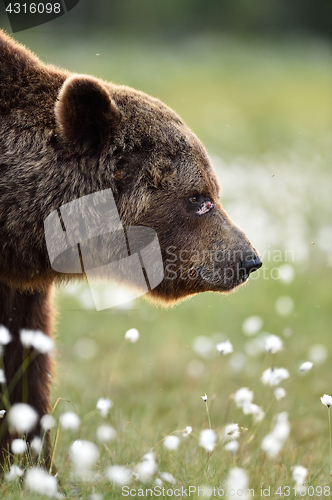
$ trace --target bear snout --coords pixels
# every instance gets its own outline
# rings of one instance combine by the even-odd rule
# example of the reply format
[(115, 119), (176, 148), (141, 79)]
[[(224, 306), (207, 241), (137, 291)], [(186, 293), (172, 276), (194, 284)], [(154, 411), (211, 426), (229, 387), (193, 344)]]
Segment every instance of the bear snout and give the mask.
[(248, 278), (251, 273), (259, 269), (262, 265), (262, 261), (258, 255), (253, 252), (249, 252), (244, 258), (242, 261), (240, 259), (239, 266), (239, 274), (242, 279), (245, 280)]

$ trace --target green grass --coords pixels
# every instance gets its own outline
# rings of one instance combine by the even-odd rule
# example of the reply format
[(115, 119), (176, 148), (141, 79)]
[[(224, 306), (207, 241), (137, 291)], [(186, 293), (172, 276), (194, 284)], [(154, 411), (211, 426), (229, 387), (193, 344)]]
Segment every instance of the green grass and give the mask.
[[(159, 97), (178, 111), (214, 154), (224, 159), (231, 169), (238, 162), (248, 182), (236, 193), (229, 190), (235, 177), (227, 180), (223, 198), (233, 211), (250, 200), (266, 214), (269, 227), (263, 225), (260, 231), (267, 234), (271, 227), (280, 227), (271, 245), (272, 249), (284, 248), (287, 216), (301, 216), (306, 225), (302, 236), (308, 248), (308, 259), (293, 263), (296, 272), (294, 281), (288, 285), (278, 280), (260, 278), (227, 296), (208, 294), (197, 296), (166, 311), (139, 299), (131, 309), (96, 311), (84, 309), (77, 297), (58, 291), (57, 374), (52, 399), (64, 398), (57, 405), (55, 416), (74, 408), (83, 421), (78, 432), (60, 431), (55, 458), (63, 491), (71, 498), (99, 493), (106, 499), (121, 498), (121, 490), (103, 478), (105, 468), (113, 464), (133, 466), (153, 447), (159, 470), (172, 473), (179, 485), (222, 487), (231, 467), (241, 467), (248, 472), (250, 486), (259, 498), (261, 485), (271, 486), (271, 498), (281, 498), (273, 492), (280, 486), (293, 486), (292, 466), (302, 465), (308, 468), (307, 485), (330, 486), (327, 409), (319, 401), (324, 393), (332, 394), (330, 352), (324, 364), (315, 364), (310, 373), (298, 374), (299, 365), (307, 360), (310, 346), (323, 343), (329, 352), (332, 320), (331, 261), (315, 240), (321, 225), (330, 223), (330, 172), (332, 124), (331, 107), (331, 47), (321, 41), (300, 40), (290, 41), (214, 39), (194, 39), (165, 44), (116, 39), (104, 37), (73, 41), (68, 50), (67, 40), (42, 40), (42, 30), (20, 33), (18, 37), (45, 59), (78, 72), (92, 73), (103, 78), (133, 86)], [(212, 337), (218, 333), (231, 340), (235, 353), (245, 353), (247, 338), (242, 332), (242, 322), (253, 314), (264, 319), (263, 330), (281, 336), (285, 349), (276, 355), (245, 356), (242, 369), (234, 370), (230, 362), (234, 355), (203, 360), (192, 349), (196, 336)], [(119, 433), (107, 448), (100, 445), (97, 480), (76, 483), (70, 475), (69, 447), (76, 438), (96, 441), (96, 428), (106, 421)], [(241, 426), (240, 451), (232, 457), (219, 445), (211, 456), (198, 446), (199, 432), (208, 426), (205, 406), (201, 398), (207, 392), (212, 429), (220, 431), (225, 424), (235, 422)], [(288, 411), (291, 433), (276, 459), (268, 459), (260, 447), (262, 439), (270, 432), (274, 414)], [(232, 402), (231, 395), (243, 385), (255, 392), (254, 402), (268, 412), (260, 426), (253, 427), (251, 415), (245, 416)], [(277, 403), (271, 389), (260, 382), (262, 371), (272, 365), (288, 368), (291, 377), (282, 384), (288, 395)], [(160, 442), (165, 436), (190, 424), (194, 432), (174, 451), (167, 451)], [(0, 489), (2, 499), (36, 498), (17, 485), (4, 484)], [(86, 360), (77, 355), (77, 340), (91, 338), (96, 344), (96, 356)], [(294, 311), (284, 318), (276, 312), (275, 301), (286, 294), (294, 300)], [(115, 403), (105, 421), (95, 409), (99, 397), (108, 397)], [(131, 326), (139, 329), (141, 336), (136, 344), (123, 343), (124, 334)], [(188, 374), (188, 363), (199, 360), (203, 372), (195, 379)], [(257, 164), (261, 168), (251, 185), (248, 180)], [(279, 184), (272, 184), (271, 173), (277, 175)], [(274, 198), (276, 185), (280, 191), (279, 198)], [(134, 480), (133, 488), (144, 487)], [(243, 221), (249, 225), (250, 218), (247, 214)], [(263, 185), (255, 191), (255, 183)], [(296, 232), (298, 217), (293, 223)]]

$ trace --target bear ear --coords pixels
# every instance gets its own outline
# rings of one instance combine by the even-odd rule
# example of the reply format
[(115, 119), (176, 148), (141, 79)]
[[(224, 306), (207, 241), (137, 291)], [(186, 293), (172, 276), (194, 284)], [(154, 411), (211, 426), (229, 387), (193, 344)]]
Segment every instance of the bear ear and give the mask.
[(92, 77), (83, 75), (75, 75), (66, 79), (59, 93), (55, 107), (55, 111), (56, 123), (60, 130), (60, 134), (70, 148), (82, 153), (98, 148), (103, 144), (103, 139), (110, 135), (121, 121), (121, 113), (111, 98), (107, 89), (100, 81)]

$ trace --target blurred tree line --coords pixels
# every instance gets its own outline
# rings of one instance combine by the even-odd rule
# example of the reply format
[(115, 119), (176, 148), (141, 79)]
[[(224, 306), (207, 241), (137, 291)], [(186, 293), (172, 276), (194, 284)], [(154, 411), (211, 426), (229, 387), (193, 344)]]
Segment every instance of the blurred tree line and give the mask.
[[(291, 34), (295, 33), (302, 34), (310, 33), (323, 36), (332, 37), (332, 0), (80, 0), (78, 5), (68, 14), (63, 18), (63, 22), (75, 30), (86, 29), (98, 31), (111, 30), (115, 32), (150, 35), (174, 36), (204, 32), (208, 31), (229, 34), (259, 34), (264, 35)], [(0, 24), (5, 14), (4, 8), (0, 9)]]
[(72, 13), (70, 21), (78, 26), (116, 30), (133, 33), (171, 35), (189, 34), (210, 31), (220, 33), (249, 34), (263, 34), (294, 33), (304, 34), (310, 32), (317, 35), (332, 36), (332, 0), (80, 0), (79, 4)]

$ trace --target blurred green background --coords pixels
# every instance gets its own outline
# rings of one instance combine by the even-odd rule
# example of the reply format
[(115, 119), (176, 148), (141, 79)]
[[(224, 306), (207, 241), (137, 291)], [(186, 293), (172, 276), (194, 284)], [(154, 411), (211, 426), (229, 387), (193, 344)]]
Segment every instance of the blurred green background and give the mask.
[[(305, 465), (327, 459), (325, 411), (318, 398), (325, 393), (332, 394), (331, 340), (332, 310), (331, 288), (332, 266), (332, 41), (332, 3), (325, 1), (169, 0), (81, 1), (78, 6), (65, 16), (46, 25), (16, 34), (15, 38), (34, 51), (43, 61), (137, 88), (159, 98), (175, 109), (205, 144), (216, 168), (222, 187), (221, 201), (231, 217), (248, 235), (263, 256), (264, 268), (252, 277), (249, 284), (227, 297), (205, 293), (168, 310), (157, 308), (140, 299), (118, 308), (95, 312), (88, 289), (77, 285), (57, 292), (58, 316), (58, 381), (52, 397), (69, 399), (82, 417), (93, 410), (99, 397), (108, 396), (115, 402), (111, 420), (122, 438), (114, 446), (120, 463), (129, 462), (148, 447), (139, 434), (126, 424), (128, 420), (150, 442), (155, 443), (166, 433), (192, 425), (198, 429), (206, 425), (205, 409), (200, 397), (206, 392), (213, 401), (211, 412), (212, 427), (223, 425), (229, 395), (243, 385), (255, 390), (255, 402), (266, 408), (269, 399), (268, 390), (258, 381), (262, 371), (272, 364), (243, 332), (243, 321), (254, 314), (264, 321), (258, 337), (267, 331), (283, 337), (285, 349), (273, 362), (288, 369), (292, 375), (284, 385), (289, 395), (272, 412), (289, 410), (292, 429), (289, 450), (296, 448), (297, 459)], [(206, 337), (202, 344), (228, 338), (233, 342), (235, 352), (218, 364), (212, 353), (204, 355), (194, 340), (199, 336)], [(132, 327), (140, 329), (141, 337), (137, 344), (126, 346), (120, 355), (118, 350), (126, 330)], [(297, 374), (299, 363), (313, 359), (314, 369), (303, 377)], [(93, 439), (93, 424), (88, 419), (82, 434)], [(239, 411), (232, 408), (226, 419), (240, 421)], [(0, 24), (10, 31), (5, 15), (1, 11)], [(280, 297), (288, 297), (287, 307), (280, 306)], [(61, 402), (57, 411), (64, 411), (69, 403)], [(64, 457), (67, 448), (59, 447)]]

